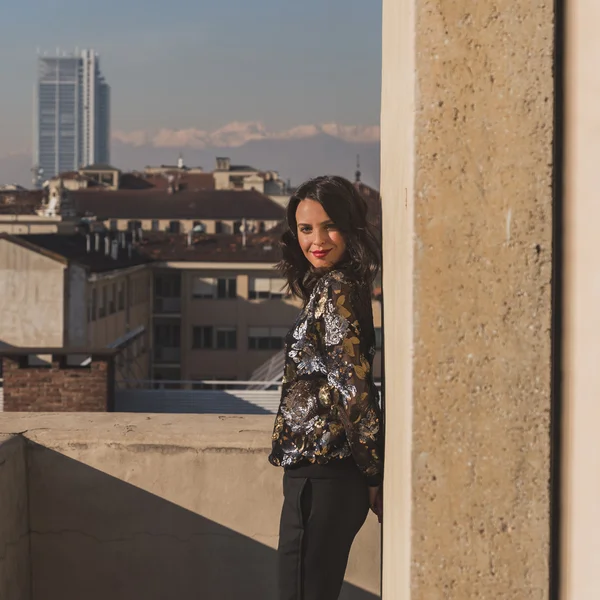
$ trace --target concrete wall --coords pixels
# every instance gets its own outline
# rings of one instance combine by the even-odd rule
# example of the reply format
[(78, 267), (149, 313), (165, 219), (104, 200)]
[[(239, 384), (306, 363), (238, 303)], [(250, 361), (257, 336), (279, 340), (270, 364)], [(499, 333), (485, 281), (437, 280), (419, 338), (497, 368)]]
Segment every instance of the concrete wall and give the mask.
[(552, 241), (553, 4), (549, 1), (503, 0), (499, 2), (383, 0), (382, 174), (387, 413), (386, 513), (384, 540), (384, 599), (547, 598), (549, 593), (550, 479), (551, 287)]
[(600, 153), (600, 113), (598, 101), (600, 89), (600, 38), (597, 27), (600, 20), (600, 4), (595, 0), (573, 0), (564, 4), (567, 14), (565, 84), (566, 102), (566, 156), (564, 208), (565, 250), (564, 373), (564, 423), (562, 511), (561, 600), (595, 600), (600, 597), (600, 440), (598, 433), (600, 414), (598, 395), (600, 387), (599, 351), (600, 335), (600, 273), (597, 260), (600, 255), (600, 205), (598, 198), (600, 175), (598, 160)]
[[(0, 422), (0, 433), (27, 430), (31, 516), (31, 552), (34, 600), (126, 600), (143, 597), (147, 600), (213, 598), (221, 600), (276, 599), (276, 551), (281, 500), (281, 471), (267, 462), (273, 418), (188, 415), (45, 415), (5, 415)], [(379, 586), (379, 526), (371, 515), (353, 547), (342, 600), (375, 600)]]
[(0, 240), (0, 340), (11, 345), (29, 347), (38, 347), (42, 346), (59, 347), (63, 345), (64, 319), (64, 264), (6, 240)]
[(26, 461), (24, 441), (20, 438), (0, 433), (0, 598), (7, 600), (31, 600), (31, 584), (29, 542), (28, 497)]

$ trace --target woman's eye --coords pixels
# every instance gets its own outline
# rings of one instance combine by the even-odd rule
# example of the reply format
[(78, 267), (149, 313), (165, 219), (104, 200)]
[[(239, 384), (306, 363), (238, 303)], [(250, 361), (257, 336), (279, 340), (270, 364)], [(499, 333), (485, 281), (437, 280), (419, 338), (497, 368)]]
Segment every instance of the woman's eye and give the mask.
[(301, 227), (300, 230), (300, 232), (305, 234), (310, 233), (311, 229), (307, 227)]

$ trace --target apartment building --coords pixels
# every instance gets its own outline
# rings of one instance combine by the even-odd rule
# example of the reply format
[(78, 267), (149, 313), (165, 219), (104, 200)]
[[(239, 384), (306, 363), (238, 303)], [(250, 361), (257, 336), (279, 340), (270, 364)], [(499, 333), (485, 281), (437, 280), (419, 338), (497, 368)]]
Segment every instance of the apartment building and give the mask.
[(27, 190), (15, 187), (15, 189), (0, 189), (0, 233), (19, 234), (65, 232), (73, 229), (72, 224), (65, 223), (61, 216), (47, 217), (36, 213), (42, 202), (43, 194), (42, 190)]
[[(300, 303), (286, 292), (284, 281), (274, 267), (280, 256), (275, 235), (248, 235), (245, 241), (241, 236), (203, 236), (188, 243), (183, 236), (166, 244), (163, 237), (145, 238), (140, 245), (140, 250), (154, 257), (153, 316), (153, 379), (168, 385), (168, 381), (187, 381), (186, 387), (194, 387), (194, 381), (219, 380), (246, 380), (261, 366), (283, 349), (284, 338), (300, 311)], [(381, 308), (378, 299), (373, 304), (378, 340), (381, 340)], [(374, 372), (378, 377), (382, 366), (378, 356)]]
[(284, 209), (264, 195), (255, 191), (240, 191), (203, 189), (198, 191), (140, 190), (98, 190), (67, 191), (67, 197), (77, 214), (92, 216), (113, 231), (128, 231), (141, 229), (148, 232), (166, 232), (175, 234), (195, 232), (224, 234), (240, 232), (244, 227), (247, 233), (265, 232), (282, 222), (285, 216)]
[(145, 379), (150, 371), (151, 296), (152, 276), (148, 258), (139, 252), (130, 244), (120, 244), (106, 236), (77, 234), (54, 234), (20, 235), (0, 234), (0, 343), (10, 346), (97, 349), (111, 347), (125, 349), (117, 358), (117, 379)]
[(221, 190), (233, 189), (238, 190), (255, 190), (268, 196), (283, 196), (288, 195), (289, 184), (280, 178), (277, 171), (268, 171), (260, 170), (248, 165), (238, 165), (232, 164), (229, 157), (217, 157), (216, 162), (216, 168), (213, 172), (215, 183), (215, 188)]

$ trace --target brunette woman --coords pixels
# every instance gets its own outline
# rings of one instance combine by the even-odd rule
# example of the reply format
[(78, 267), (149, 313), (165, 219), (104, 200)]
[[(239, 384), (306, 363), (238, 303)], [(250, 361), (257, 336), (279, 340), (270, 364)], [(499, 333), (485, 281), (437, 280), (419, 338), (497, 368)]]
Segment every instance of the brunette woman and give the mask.
[(377, 238), (368, 222), (366, 203), (353, 185), (342, 177), (322, 176), (308, 181), (299, 187), (287, 207), (287, 228), (282, 238), (283, 258), (280, 265), (292, 293), (303, 301), (303, 308), (286, 339), (286, 352), (281, 404), (275, 422), (270, 463), (284, 468), (284, 502), (281, 518), (278, 554), (279, 600), (336, 600), (341, 590), (351, 544), (371, 509), (382, 519), (382, 427), (378, 395), (372, 372), (375, 343), (372, 309), (372, 285), (379, 268), (380, 253)]

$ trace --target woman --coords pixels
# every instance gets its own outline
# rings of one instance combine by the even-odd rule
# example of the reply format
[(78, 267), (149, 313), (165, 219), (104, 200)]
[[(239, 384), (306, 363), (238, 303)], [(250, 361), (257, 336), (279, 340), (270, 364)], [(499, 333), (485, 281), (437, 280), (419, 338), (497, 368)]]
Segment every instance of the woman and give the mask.
[(365, 520), (370, 508), (382, 519), (382, 428), (378, 397), (372, 374), (375, 341), (371, 300), (372, 283), (379, 266), (379, 244), (367, 220), (367, 204), (351, 183), (341, 177), (323, 176), (304, 183), (290, 200), (287, 210), (287, 229), (282, 238), (283, 258), (279, 266), (285, 275), (291, 292), (303, 300), (303, 309), (286, 339), (286, 354), (281, 403), (275, 423), (270, 463), (284, 467), (284, 503), (281, 518), (278, 554), (280, 600), (335, 600), (339, 595), (352, 542)]

